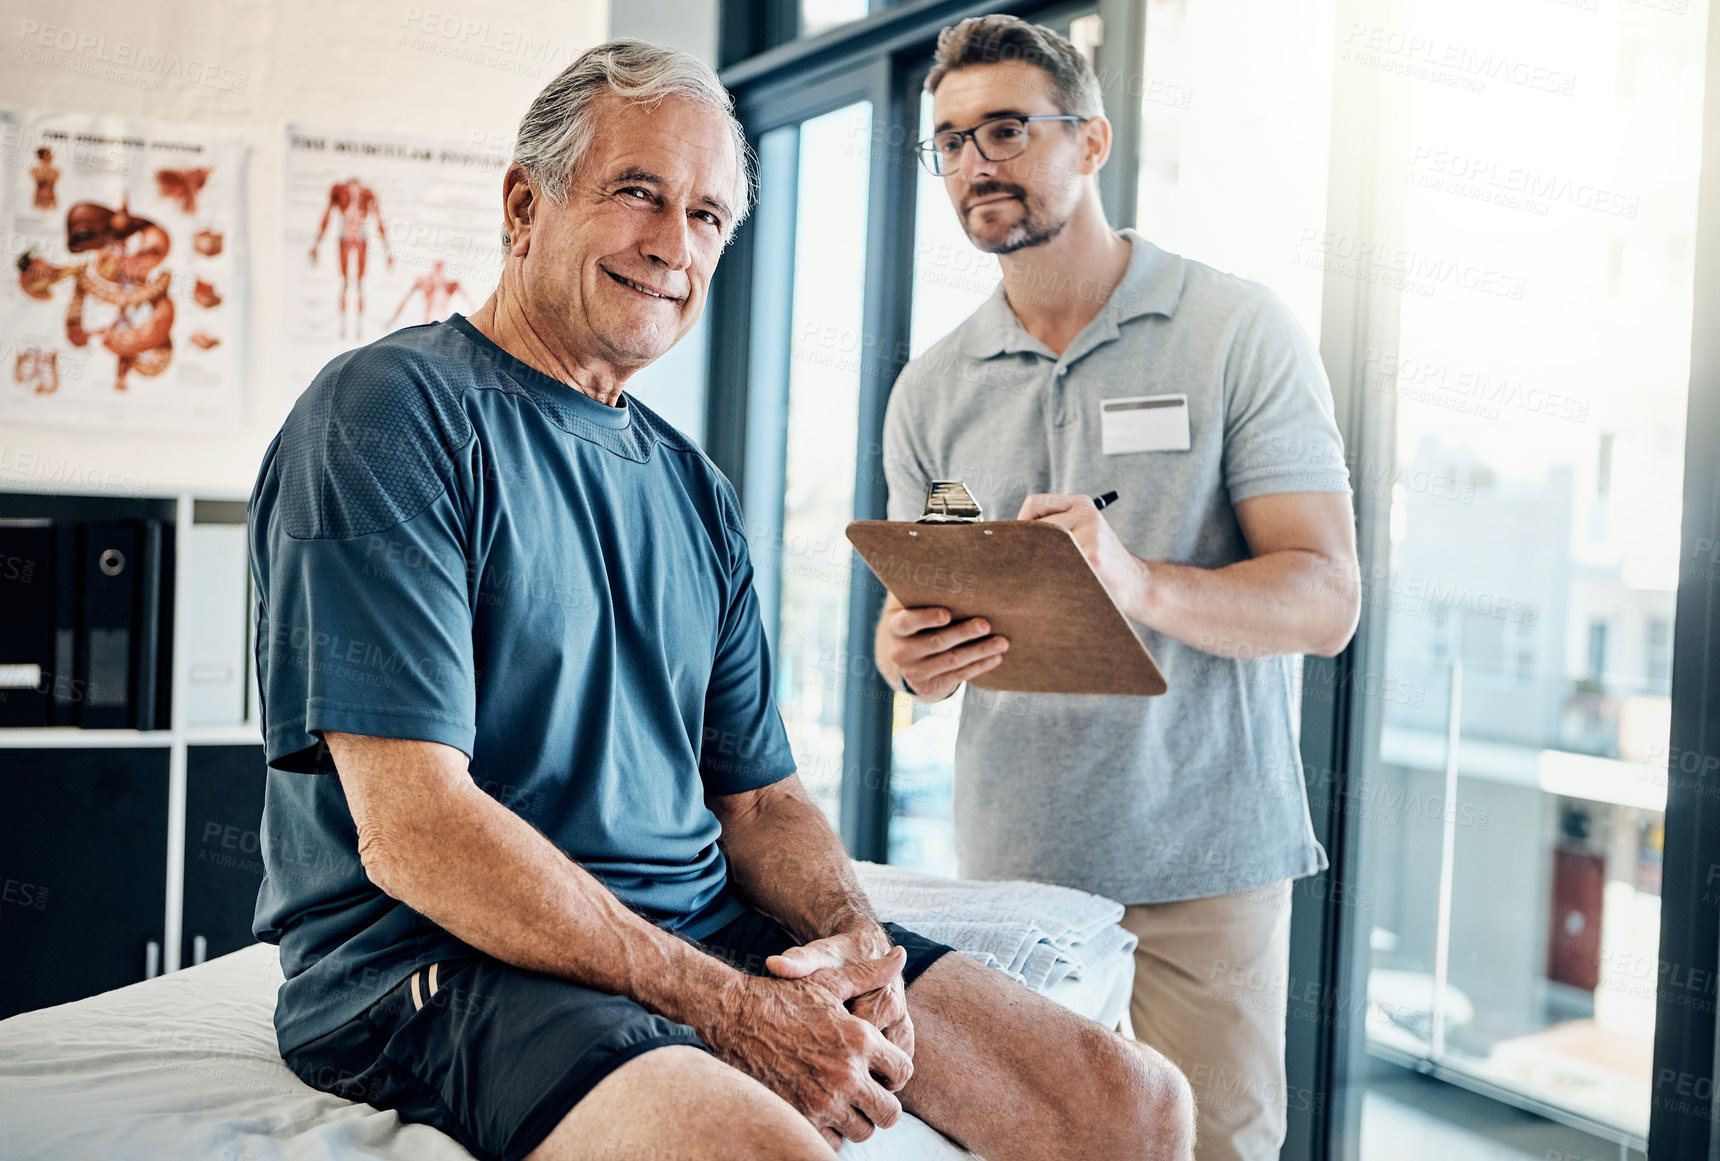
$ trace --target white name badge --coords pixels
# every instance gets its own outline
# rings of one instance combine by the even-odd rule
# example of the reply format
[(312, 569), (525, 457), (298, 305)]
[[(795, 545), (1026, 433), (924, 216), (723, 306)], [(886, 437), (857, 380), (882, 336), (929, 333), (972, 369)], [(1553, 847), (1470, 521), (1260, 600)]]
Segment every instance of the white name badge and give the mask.
[(1181, 451), (1190, 449), (1190, 434), (1186, 393), (1101, 399), (1102, 449), (1105, 455), (1114, 455), (1160, 451)]

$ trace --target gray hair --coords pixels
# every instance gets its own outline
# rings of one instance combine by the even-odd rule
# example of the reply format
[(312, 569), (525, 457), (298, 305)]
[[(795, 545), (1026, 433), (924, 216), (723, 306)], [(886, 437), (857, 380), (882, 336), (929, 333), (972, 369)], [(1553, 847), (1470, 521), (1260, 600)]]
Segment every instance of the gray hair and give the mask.
[[(670, 96), (685, 98), (721, 112), (728, 123), (737, 171), (730, 221), (725, 223), (725, 244), (750, 208), (756, 183), (744, 130), (732, 111), (732, 99), (714, 72), (695, 56), (637, 39), (616, 39), (585, 51), (540, 91), (521, 120), (512, 159), (524, 167), (535, 189), (555, 204), (565, 205), (572, 174), (591, 146), (598, 130), (595, 106), (601, 98), (612, 95), (651, 108)], [(501, 231), (504, 252), (511, 247), (511, 237), (505, 222)]]
[(954, 71), (973, 66), (1019, 61), (1035, 66), (1050, 77), (1063, 112), (1089, 118), (1103, 115), (1102, 90), (1092, 65), (1070, 41), (1050, 29), (1009, 15), (989, 15), (969, 18), (940, 32), (934, 64), (924, 83), (925, 92), (934, 93), (945, 76)]

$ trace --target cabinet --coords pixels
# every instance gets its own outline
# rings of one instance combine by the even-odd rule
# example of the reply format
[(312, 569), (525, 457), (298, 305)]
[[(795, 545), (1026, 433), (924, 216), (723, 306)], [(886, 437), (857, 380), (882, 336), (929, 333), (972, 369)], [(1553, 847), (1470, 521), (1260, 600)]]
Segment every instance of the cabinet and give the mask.
[(254, 943), (251, 928), (253, 910), (263, 875), (259, 830), (264, 798), (265, 762), (262, 746), (195, 745), (188, 749), (181, 964), (192, 965)]
[[(191, 557), (197, 536), (173, 536), (172, 591), (161, 593), (170, 727), (155, 730), (24, 727), (0, 729), (0, 1017), (82, 998), (247, 946), (262, 869), (258, 839), (266, 775), (253, 679), (245, 682), (250, 694), (212, 702), (193, 683), (194, 658), (209, 636), (212, 618), (249, 618), (248, 568), (213, 568)], [(170, 522), (182, 534), (196, 525), (244, 525), (243, 496), (127, 496), (0, 493), (0, 516), (39, 516), (78, 521), (148, 517)], [(242, 678), (249, 666), (247, 626), (222, 622), (217, 627), (236, 636), (236, 665)], [(190, 725), (186, 718), (211, 704), (231, 706), (232, 722)], [(242, 551), (242, 537), (226, 536), (225, 541)]]
[(162, 969), (166, 877), (139, 871), (166, 865), (169, 783), (168, 750), (66, 749), (40, 748), (0, 750), (0, 946), (0, 1017), (73, 1000), (133, 982)]

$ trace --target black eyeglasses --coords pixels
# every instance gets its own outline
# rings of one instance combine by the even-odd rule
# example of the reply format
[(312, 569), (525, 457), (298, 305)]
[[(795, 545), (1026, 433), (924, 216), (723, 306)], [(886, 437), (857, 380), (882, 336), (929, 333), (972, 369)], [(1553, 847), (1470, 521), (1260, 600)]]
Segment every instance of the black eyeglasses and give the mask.
[(1084, 122), (1092, 118), (1077, 115), (1051, 115), (1006, 116), (987, 119), (969, 130), (946, 130), (918, 143), (915, 148), (922, 162), (933, 175), (943, 176), (953, 167), (967, 139), (971, 138), (981, 157), (987, 161), (1000, 162), (1016, 158), (1026, 150), (1028, 142), (1028, 123), (1039, 121), (1065, 121)]

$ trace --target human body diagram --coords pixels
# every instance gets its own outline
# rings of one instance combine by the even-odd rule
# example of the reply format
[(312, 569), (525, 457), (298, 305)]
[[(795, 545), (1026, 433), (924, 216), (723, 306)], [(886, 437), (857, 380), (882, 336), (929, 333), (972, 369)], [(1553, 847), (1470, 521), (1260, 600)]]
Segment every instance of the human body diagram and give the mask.
[(310, 254), (311, 264), (317, 263), (318, 251), (331, 217), (338, 211), (340, 215), (340, 234), (338, 239), (340, 288), (339, 296), (340, 334), (343, 339), (347, 337), (347, 310), (349, 289), (354, 292), (356, 300), (353, 321), (353, 338), (361, 338), (364, 307), (363, 289), (368, 247), (368, 222), (373, 216), (388, 266), (392, 269), (393, 259), (378, 199), (374, 191), (356, 176), (332, 186)]
[(443, 310), (457, 297), (469, 303), (457, 279), (450, 278), (446, 275), (443, 260), (434, 260), (425, 274), (415, 280), (388, 321), (389, 328), (393, 327), (414, 296), (422, 295), (424, 299), (423, 323), (429, 323), (441, 319)]

